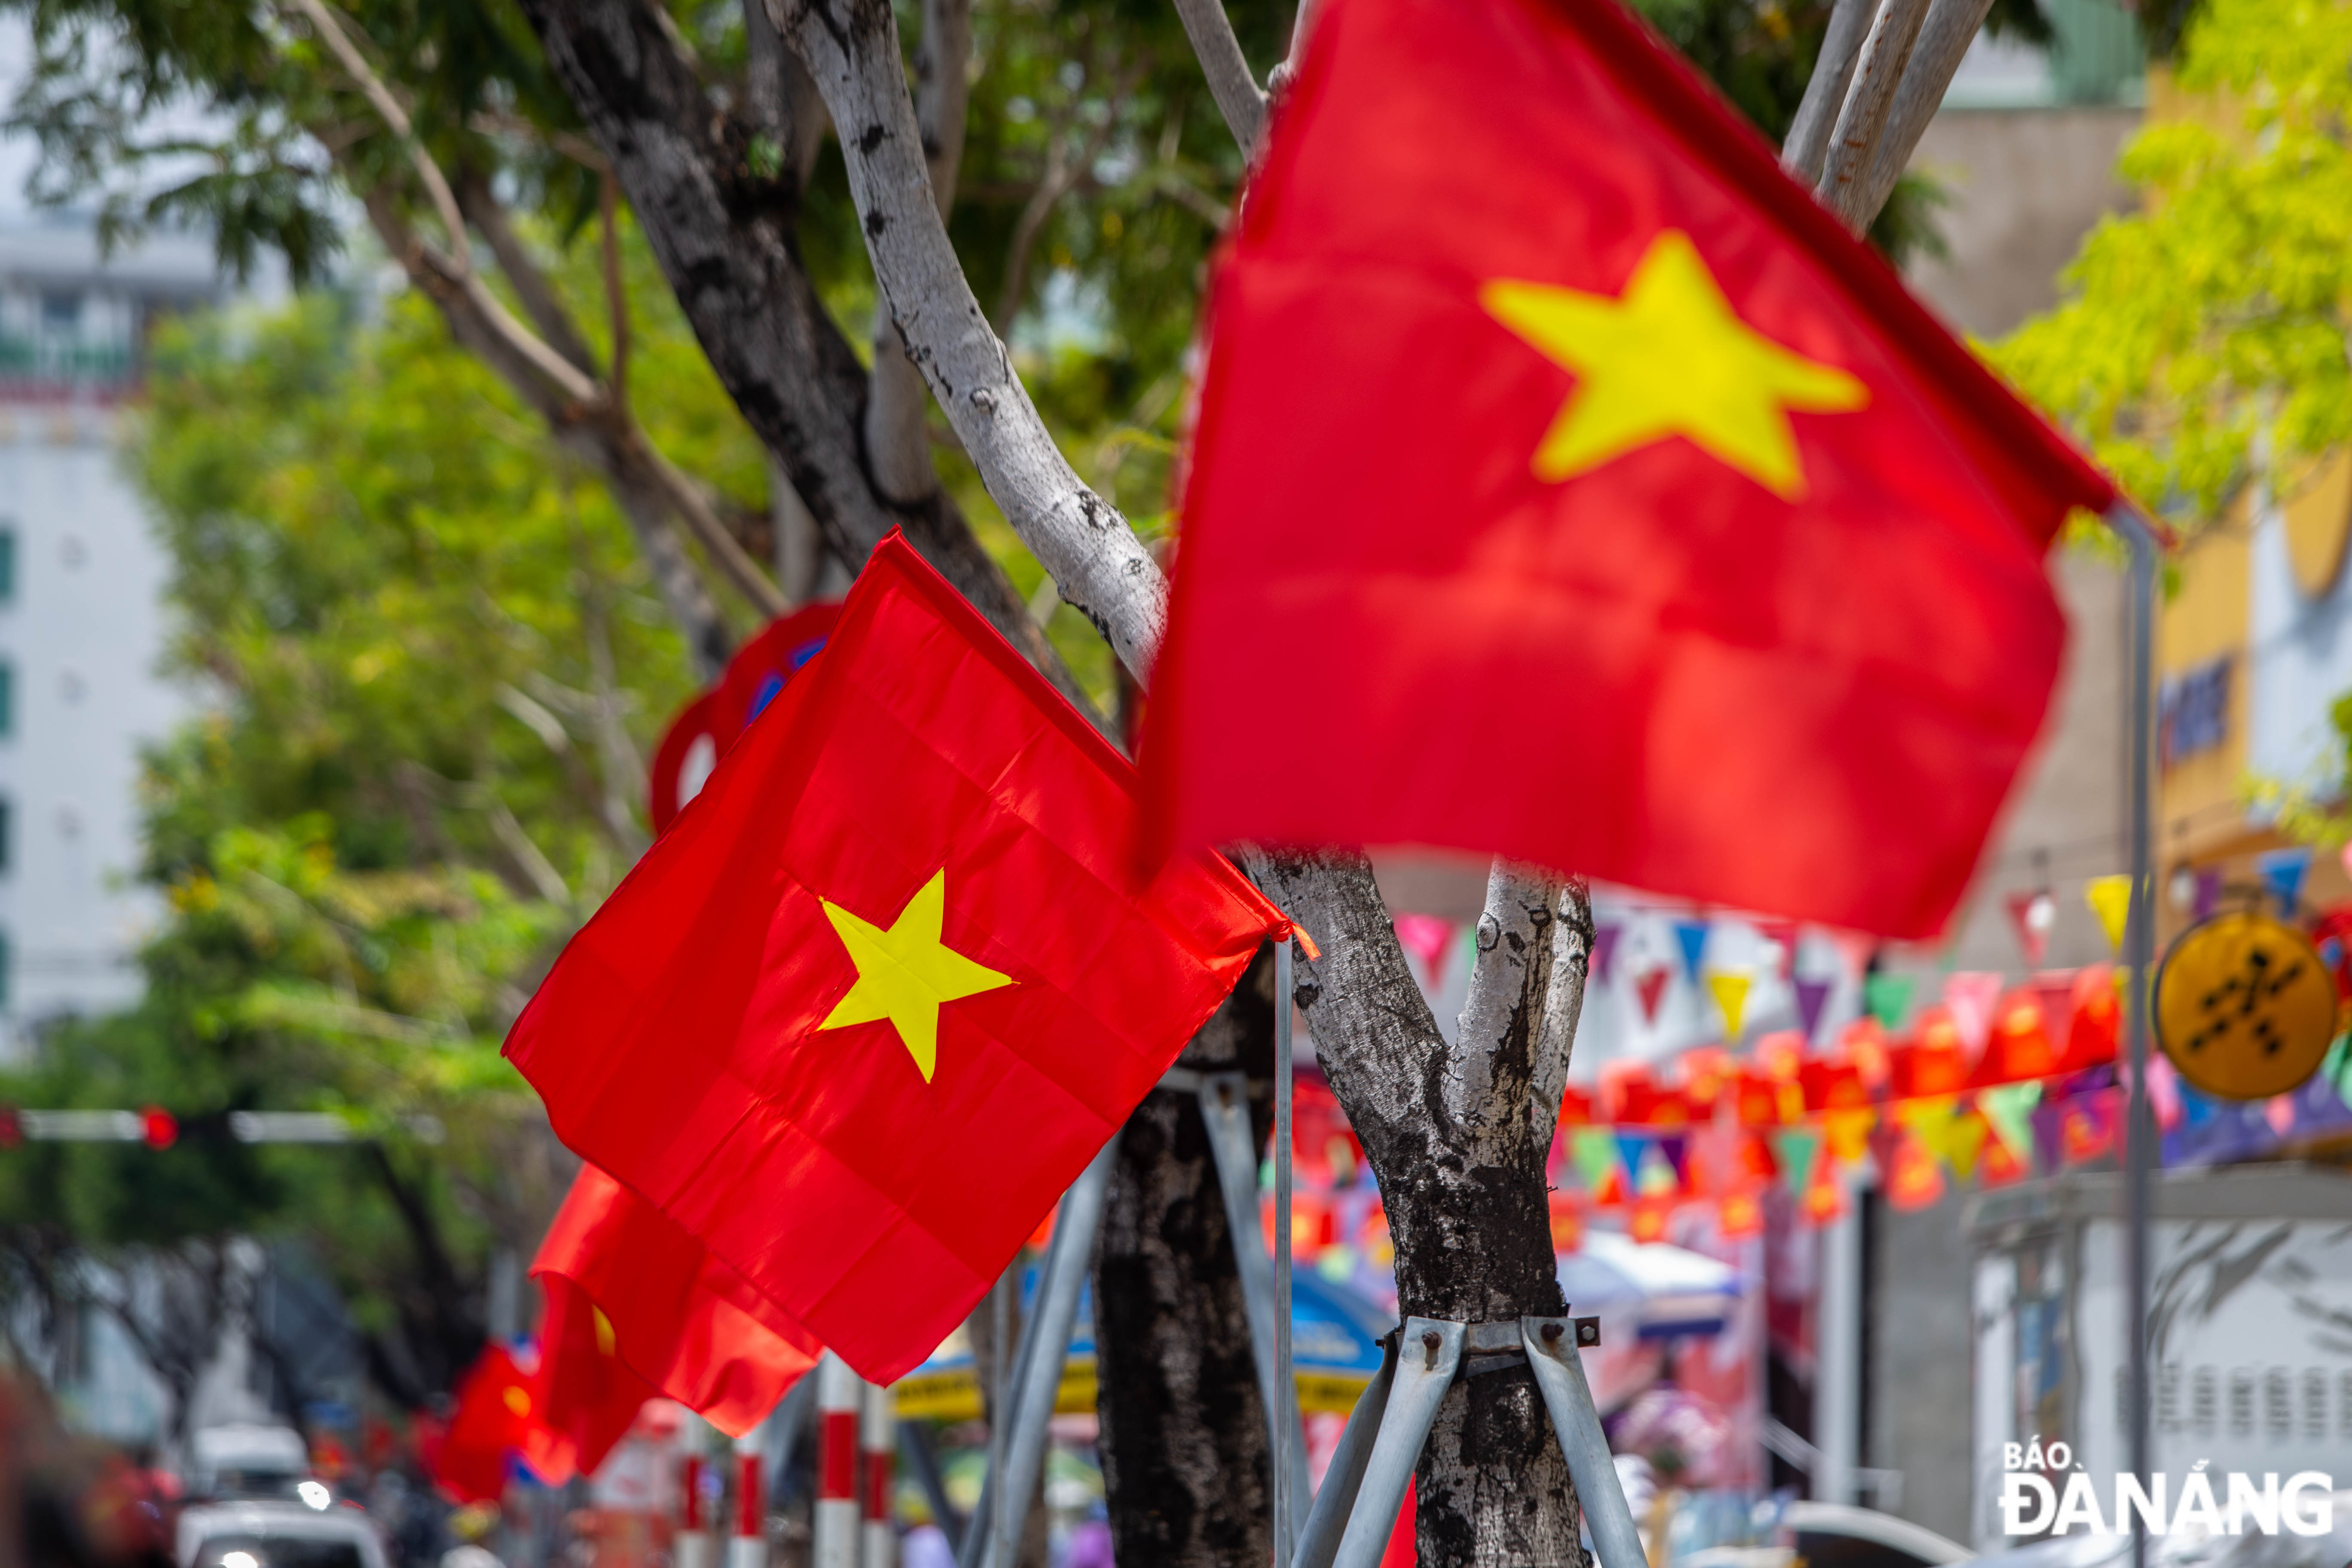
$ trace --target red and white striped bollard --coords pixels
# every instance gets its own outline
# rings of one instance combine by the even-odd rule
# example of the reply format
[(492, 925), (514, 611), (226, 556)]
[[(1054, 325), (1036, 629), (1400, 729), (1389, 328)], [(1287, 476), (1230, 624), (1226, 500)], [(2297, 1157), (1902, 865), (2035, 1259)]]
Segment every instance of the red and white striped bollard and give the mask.
[(726, 1568), (767, 1568), (769, 1553), (765, 1528), (765, 1512), (761, 1455), (755, 1447), (745, 1447), (738, 1448), (738, 1480), (734, 1533), (729, 1543)]
[(887, 1386), (861, 1383), (860, 1447), (862, 1515), (860, 1568), (896, 1568), (896, 1545), (891, 1502), (895, 1438), (895, 1411), (891, 1392)]
[(812, 1568), (858, 1568), (860, 1525), (856, 1478), (861, 1379), (838, 1357), (828, 1351), (816, 1366), (819, 1432), (816, 1500), (814, 1508)]
[(688, 1453), (682, 1461), (679, 1529), (673, 1547), (674, 1568), (718, 1568), (715, 1534), (710, 1530), (703, 1488), (707, 1462), (697, 1454)]

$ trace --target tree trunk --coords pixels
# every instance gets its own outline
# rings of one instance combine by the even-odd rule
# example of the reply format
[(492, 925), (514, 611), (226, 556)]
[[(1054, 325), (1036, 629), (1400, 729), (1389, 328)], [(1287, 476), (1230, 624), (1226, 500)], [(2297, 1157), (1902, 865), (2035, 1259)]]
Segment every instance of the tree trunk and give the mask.
[[(1095, 1326), (1100, 1384), (1100, 1450), (1117, 1561), (1179, 1568), (1263, 1563), (1271, 1552), (1266, 1426), (1231, 1234), (1197, 1095), (1155, 1089), (1127, 1122), (1108, 1197), (1095, 1277)], [(1269, 948), (1184, 1052), (1180, 1066), (1208, 1072), (1242, 1070), (1255, 1083), (1268, 1082), (1275, 1065), (1273, 968)], [(1254, 1138), (1260, 1148), (1272, 1124), (1269, 1098), (1252, 1100)]]
[[(1479, 958), (1454, 1046), (1445, 1045), (1395, 944), (1358, 927), (1379, 901), (1361, 856), (1259, 856), (1247, 863), (1263, 888), (1319, 940), (1324, 957), (1300, 964), (1297, 999), (1316, 1037), (1318, 1056), (1375, 1171), (1395, 1247), (1401, 1313), (1474, 1323), (1564, 1311), (1549, 1237), (1546, 1165), (1590, 954), (1592, 925), (1585, 889), (1497, 863), (1478, 928)], [(1419, 1549), (1423, 1564), (1567, 1564), (1580, 1561), (1578, 1501), (1528, 1371), (1519, 1366), (1458, 1384), (1447, 1395), (1417, 1470)]]

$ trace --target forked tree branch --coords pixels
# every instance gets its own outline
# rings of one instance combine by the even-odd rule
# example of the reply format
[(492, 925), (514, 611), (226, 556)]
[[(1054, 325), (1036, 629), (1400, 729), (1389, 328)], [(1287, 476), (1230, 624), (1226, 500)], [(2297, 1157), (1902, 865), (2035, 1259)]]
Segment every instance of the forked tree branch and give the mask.
[(1255, 153), (1266, 114), (1266, 95), (1255, 79), (1221, 0), (1174, 0), (1175, 7), (1221, 114), (1245, 157)]
[(1059, 451), (971, 289), (932, 198), (920, 132), (905, 81), (895, 21), (887, 0), (770, 0), (770, 16), (808, 65), (834, 120), (878, 287), (902, 339), (994, 499), (1069, 602), (1095, 625), (1132, 675), (1146, 682), (1165, 626), (1167, 586), (1161, 569), (1117, 510), (1086, 486)]
[[(673, 466), (633, 417), (616, 382), (602, 381), (521, 324), (488, 289), (472, 264), (469, 233), (457, 196), (436, 162), (415, 136), (410, 118), (323, 0), (289, 0), (405, 149), (450, 240), (446, 253), (407, 233), (401, 248), (414, 277), (419, 265), (440, 278), (439, 297), (460, 299), (488, 362), (528, 397), (527, 378), (536, 376), (571, 407), (542, 410), (551, 421), (601, 427), (617, 450), (606, 469), (632, 468), (698, 542), (726, 581), (764, 618), (783, 614), (790, 605), (734, 538), (699, 488)], [(614, 295), (615, 370), (626, 368), (625, 298)], [(608, 211), (606, 269), (607, 289), (618, 289), (617, 256)], [(561, 310), (541, 280), (533, 295), (542, 310)], [(370, 203), (371, 215), (382, 231), (391, 213), (379, 203)]]
[(1866, 29), (1874, 14), (1872, 0), (1835, 0), (1816, 61), (1782, 148), (1782, 165), (1801, 184), (1812, 185), (1821, 175), (1832, 129), (1844, 102)]
[(1853, 80), (1831, 137), (1818, 188), (1819, 196), (1853, 232), (1863, 232), (1876, 215), (1876, 205), (1866, 205), (1871, 163), (1927, 8), (1927, 0), (1880, 0), (1855, 63)]
[(1873, 153), (1862, 200), (1863, 209), (1874, 214), (1887, 201), (1932, 117), (1936, 114), (1962, 59), (1989, 14), (1991, 0), (1929, 0), (1927, 15), (1877, 144)]

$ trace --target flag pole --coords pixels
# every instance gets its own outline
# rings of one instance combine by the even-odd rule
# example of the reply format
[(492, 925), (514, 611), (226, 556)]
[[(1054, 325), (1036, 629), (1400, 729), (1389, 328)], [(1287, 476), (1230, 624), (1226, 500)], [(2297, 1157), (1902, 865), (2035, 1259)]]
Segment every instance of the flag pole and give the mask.
[[(2128, 821), (2131, 887), (2125, 943), (2129, 989), (2125, 1009), (2130, 1076), (2126, 1124), (2126, 1327), (2130, 1392), (2125, 1414), (2127, 1462), (2141, 1488), (2148, 1486), (2150, 1471), (2148, 1315), (2152, 1173), (2156, 1163), (2155, 1131), (2148, 1084), (2151, 987), (2154, 947), (2152, 760), (2155, 722), (2155, 605), (2159, 542), (2150, 524), (2129, 506), (2118, 503), (2107, 519), (2126, 537), (2130, 552), (2130, 665), (2127, 691)], [(2148, 1542), (2146, 1519), (2134, 1515), (2132, 1568), (2147, 1568)]]
[(1274, 1186), (1275, 1190), (1275, 1394), (1278, 1408), (1269, 1413), (1276, 1443), (1270, 1460), (1276, 1568), (1290, 1568), (1294, 1553), (1291, 1449), (1298, 1437), (1292, 1341), (1292, 1212), (1294, 1081), (1293, 1040), (1294, 950), (1291, 932), (1286, 929), (1275, 942)]

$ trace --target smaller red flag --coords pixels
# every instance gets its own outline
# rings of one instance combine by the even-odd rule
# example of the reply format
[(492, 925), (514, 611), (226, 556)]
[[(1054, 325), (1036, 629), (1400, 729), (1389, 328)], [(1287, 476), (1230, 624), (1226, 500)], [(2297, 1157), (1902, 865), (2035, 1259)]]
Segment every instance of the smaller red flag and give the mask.
[[(583, 1409), (597, 1406), (594, 1391), (608, 1364), (626, 1373), (639, 1402), (656, 1391), (695, 1410), (732, 1436), (750, 1432), (814, 1363), (822, 1348), (809, 1332), (659, 1209), (593, 1165), (583, 1165), (532, 1264), (553, 1313), (567, 1294), (597, 1317), (590, 1338), (573, 1341), (568, 1363), (550, 1355), (551, 1369), (577, 1368)], [(627, 1394), (615, 1390), (602, 1405), (614, 1415)], [(561, 1380), (551, 1376), (551, 1394), (560, 1397)], [(583, 1442), (582, 1466), (594, 1466)]]
[(495, 1502), (504, 1494), (509, 1458), (521, 1458), (543, 1483), (561, 1486), (575, 1473), (572, 1443), (547, 1426), (537, 1384), (537, 1365), (524, 1366), (506, 1346), (493, 1343), (486, 1347), (460, 1383), (454, 1414), (433, 1458), (432, 1475), (437, 1488), (456, 1503)]
[[(818, 656), (729, 750), (705, 788), (566, 950), (509, 1035), (505, 1053), (542, 1095), (559, 1137), (652, 1205), (871, 1382), (891, 1382), (921, 1362), (972, 1308), (1063, 1192), (1154, 1084), (1284, 919), (1229, 864), (1206, 855), (1139, 874), (1137, 781), (1131, 765), (896, 533), (871, 556)], [(631, 1325), (600, 1295), (630, 1356)]]
[(579, 1470), (593, 1474), (634, 1424), (645, 1402), (658, 1391), (617, 1357), (612, 1323), (583, 1290), (561, 1275), (543, 1273), (538, 1276), (544, 1299), (539, 1333), (541, 1353), (538, 1388), (546, 1424), (571, 1442)]

